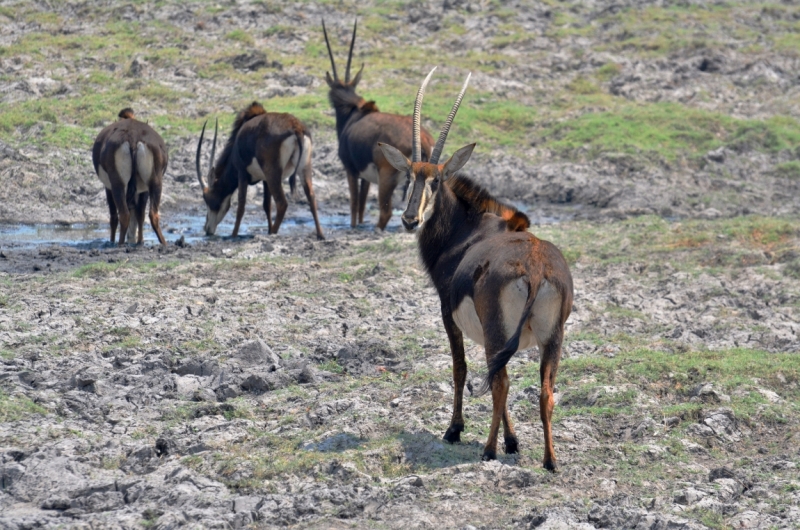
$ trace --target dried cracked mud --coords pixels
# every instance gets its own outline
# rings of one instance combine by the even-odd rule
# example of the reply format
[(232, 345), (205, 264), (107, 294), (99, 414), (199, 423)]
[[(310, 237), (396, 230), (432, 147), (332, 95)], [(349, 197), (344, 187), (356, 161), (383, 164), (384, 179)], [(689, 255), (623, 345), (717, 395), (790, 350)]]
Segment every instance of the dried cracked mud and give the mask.
[[(677, 158), (585, 148), (560, 151), (541, 135), (526, 136), (522, 147), (499, 143), (469, 163), (466, 171), (503, 198), (526, 206), (536, 224), (531, 231), (561, 247), (575, 277), (576, 295), (557, 384), (554, 436), (560, 471), (553, 475), (542, 470), (542, 431), (538, 408), (538, 351), (520, 351), (511, 361), (510, 407), (520, 441), (520, 453), (480, 462), (491, 413), (490, 397), (472, 397), (471, 389), (486, 368), (481, 348), (468, 342), (467, 426), (459, 445), (442, 442), (452, 408), (451, 362), (435, 293), (418, 261), (414, 236), (395, 229), (374, 234), (371, 223), (354, 231), (329, 224), (326, 241), (315, 241), (307, 225), (271, 237), (252, 229), (244, 239), (194, 239), (168, 245), (118, 248), (103, 243), (34, 246), (0, 240), (0, 528), (543, 528), (674, 528), (800, 528), (800, 229), (796, 147), (771, 149), (759, 144), (770, 130), (733, 137), (699, 157)], [(596, 82), (603, 94), (641, 104), (668, 102), (751, 120), (798, 119), (798, 58), (767, 39), (753, 52), (750, 34), (726, 33), (703, 6), (638, 2), (446, 2), (370, 6), (402, 29), (383, 40), (367, 32), (361, 46), (383, 49), (403, 37), (419, 39), (424, 53), (460, 58), (460, 49), (492, 48), (508, 62), (474, 75), (478, 93), (558, 107), (562, 93), (609, 62), (618, 66)], [(369, 7), (341, 4), (238, 2), (215, 4), (29, 4), (0, 3), (0, 45), (9, 46), (48, 25), (21, 12), (55, 13), (65, 34), (95, 35), (108, 20), (171, 25), (188, 34), (187, 55), (199, 54), (203, 39), (281, 26), (258, 37), (271, 46), (266, 61), (243, 53), (237, 67), (257, 70), (267, 83), (256, 96), (275, 100), (323, 90), (322, 72), (295, 63), (278, 70), (270, 64), (318, 39), (320, 16), (344, 29)], [(17, 223), (105, 223), (104, 194), (92, 174), (88, 146), (52, 147), (43, 142), (48, 126), (37, 122), (5, 132), (0, 147), (0, 219)], [(69, 98), (95, 64), (89, 58), (55, 67), (50, 56), (0, 54), (2, 110), (49, 98)], [(159, 78), (193, 94), (180, 102), (185, 117), (231, 110), (237, 84), (143, 56), (126, 66), (134, 82)], [(193, 165), (194, 137), (173, 134), (162, 215), (167, 228), (171, 214), (201, 215)], [(323, 216), (346, 219), (347, 194), (331, 131), (315, 130), (314, 179)], [(689, 43), (663, 53), (607, 45), (647, 37), (648, 27), (631, 30), (631, 19), (658, 9), (677, 10), (693, 33)], [(791, 8), (733, 6), (741, 24), (767, 36), (797, 21)], [(264, 223), (253, 188), (244, 225)], [(172, 108), (156, 94), (140, 107), (155, 116)], [(511, 9), (525, 35), (512, 41), (505, 9)], [(380, 93), (382, 84), (366, 68), (364, 92)], [(290, 203), (289, 216), (307, 215), (303, 201)], [(59, 179), (69, 186), (45, 186), (46, 179)]]

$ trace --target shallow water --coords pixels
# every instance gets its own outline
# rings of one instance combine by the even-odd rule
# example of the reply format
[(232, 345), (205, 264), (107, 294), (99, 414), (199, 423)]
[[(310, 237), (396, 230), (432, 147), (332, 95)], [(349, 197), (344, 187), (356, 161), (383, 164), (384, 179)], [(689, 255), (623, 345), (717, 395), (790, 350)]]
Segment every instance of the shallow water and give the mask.
[[(0, 223), (0, 248), (28, 248), (51, 245), (64, 245), (85, 248), (97, 248), (108, 244), (109, 228), (108, 223), (30, 224)], [(204, 232), (205, 212), (184, 212), (161, 216), (162, 230), (167, 242), (174, 242), (183, 237), (186, 242), (191, 243), (208, 239)], [(315, 232), (313, 220), (309, 212), (302, 210), (285, 218), (278, 234), (301, 237), (312, 236)], [(268, 226), (263, 211), (258, 207), (246, 211), (240, 230), (240, 236), (268, 235)], [(327, 238), (336, 231), (350, 230), (350, 212), (320, 212), (320, 222)], [(234, 212), (230, 212), (219, 225), (214, 238), (226, 238), (232, 233), (235, 219)], [(528, 210), (533, 225), (558, 223), (563, 218), (538, 215)], [(146, 218), (144, 232), (144, 244), (158, 244), (155, 233)], [(396, 209), (386, 229), (390, 232), (402, 230), (400, 219), (401, 211)], [(378, 217), (378, 211), (368, 211), (364, 216), (369, 219), (359, 230), (373, 230)], [(515, 204), (521, 211), (526, 211), (525, 205)]]
[[(11, 248), (28, 248), (55, 244), (91, 248), (103, 246), (108, 243), (109, 233), (109, 223), (43, 224), (30, 224), (0, 223), (0, 247)], [(165, 239), (169, 242), (175, 242), (182, 237), (189, 243), (207, 239), (204, 231), (205, 213), (162, 215), (161, 219), (162, 229)], [(313, 219), (309, 212), (285, 217), (280, 229), (279, 235), (302, 236), (312, 236), (315, 232)], [(262, 210), (246, 211), (240, 230), (240, 236), (268, 235), (268, 226)], [(333, 214), (320, 214), (320, 222), (326, 236), (335, 231), (350, 229), (350, 214)], [(214, 238), (229, 237), (233, 230), (235, 215), (229, 213), (218, 226)], [(144, 244), (157, 244), (158, 240), (147, 219), (144, 228)], [(400, 230), (399, 214), (403, 212), (396, 211), (387, 228), (388, 232)], [(373, 216), (377, 220), (377, 212), (371, 212), (370, 221), (358, 228), (365, 230), (372, 230), (374, 226)]]

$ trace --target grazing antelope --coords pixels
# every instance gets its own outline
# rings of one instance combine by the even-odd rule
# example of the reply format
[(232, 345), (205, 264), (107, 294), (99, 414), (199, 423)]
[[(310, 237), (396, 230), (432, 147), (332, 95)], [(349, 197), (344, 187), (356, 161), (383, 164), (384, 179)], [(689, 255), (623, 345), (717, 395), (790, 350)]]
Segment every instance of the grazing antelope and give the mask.
[[(380, 112), (374, 101), (366, 101), (355, 92), (361, 78), (364, 64), (352, 80), (350, 79), (351, 63), (357, 28), (357, 20), (354, 25), (347, 62), (344, 82), (339, 78), (325, 26), (323, 20), (323, 30), (333, 72), (333, 77), (326, 71), (326, 81), (330, 88), (329, 99), (335, 111), (337, 136), (339, 141), (338, 155), (344, 166), (347, 176), (350, 194), (351, 228), (363, 222), (367, 197), (371, 182), (378, 185), (379, 220), (376, 227), (382, 231), (390, 220), (392, 213), (392, 194), (403, 176), (385, 159), (382, 151), (377, 147), (378, 142), (393, 145), (406, 155), (412, 154), (411, 135), (412, 122), (410, 117)], [(427, 131), (422, 130), (420, 147), (422, 160), (428, 160), (431, 151), (432, 137)], [(358, 187), (360, 178), (360, 194)]]
[(422, 260), (440, 296), (443, 320), (452, 352), (455, 393), (452, 419), (443, 439), (449, 442), (458, 442), (464, 427), (462, 399), (467, 370), (462, 334), (484, 346), (489, 369), (483, 391), (491, 387), (493, 402), (491, 430), (483, 452), (484, 461), (496, 458), (498, 429), (502, 420), (506, 453), (517, 453), (518, 443), (507, 407), (509, 384), (506, 365), (515, 351), (537, 345), (541, 353), (541, 386), (540, 409), (545, 438), (544, 467), (549, 470), (557, 469), (551, 430), (551, 418), (554, 404), (553, 389), (560, 357), (565, 323), (572, 308), (573, 286), (568, 266), (561, 253), (555, 246), (530, 234), (528, 217), (513, 207), (502, 204), (470, 179), (455, 174), (468, 160), (476, 144), (468, 145), (458, 150), (444, 164), (437, 164), (450, 127), (467, 86), (468, 77), (445, 123), (428, 163), (419, 161), (419, 129), (421, 102), (433, 69), (419, 89), (414, 108), (414, 152), (418, 156), (409, 161), (397, 148), (381, 145), (387, 160), (410, 180), (409, 202), (400, 220), (408, 231), (418, 229), (418, 244)]
[[(217, 125), (215, 127), (207, 185), (203, 179), (200, 166), (201, 149), (206, 125), (204, 123), (196, 153), (196, 172), (207, 208), (207, 215), (204, 229), (207, 235), (214, 235), (217, 227), (228, 211), (233, 193), (238, 189), (238, 201), (235, 225), (231, 236), (237, 237), (245, 209), (248, 186), (264, 181), (263, 207), (267, 217), (269, 234), (277, 234), (287, 209), (288, 204), (282, 186), (283, 179), (288, 177), (291, 193), (295, 194), (297, 173), (302, 175), (302, 184), (315, 223), (317, 239), (323, 240), (324, 236), (318, 218), (316, 202), (311, 179), (312, 173), (311, 157), (312, 149), (311, 135), (300, 121), (291, 114), (267, 112), (261, 104), (254, 102), (237, 115), (231, 133), (216, 165), (214, 163), (217, 134)], [(271, 217), (271, 198), (276, 202), (276, 215), (274, 224)]]
[[(151, 224), (161, 244), (165, 246), (166, 242), (159, 225), (159, 208), (164, 174), (168, 163), (167, 150), (161, 136), (145, 123), (136, 120), (132, 109), (126, 108), (118, 113), (119, 120), (103, 129), (96, 138), (92, 151), (93, 164), (99, 179), (105, 188), (110, 217), (110, 241), (114, 243), (117, 226), (120, 224), (119, 245), (123, 245), (127, 239), (131, 242), (136, 236), (136, 227), (138, 224), (138, 244), (143, 243), (144, 212), (150, 197), (151, 201), (149, 216)], [(131, 223), (131, 209), (136, 215), (136, 224)]]

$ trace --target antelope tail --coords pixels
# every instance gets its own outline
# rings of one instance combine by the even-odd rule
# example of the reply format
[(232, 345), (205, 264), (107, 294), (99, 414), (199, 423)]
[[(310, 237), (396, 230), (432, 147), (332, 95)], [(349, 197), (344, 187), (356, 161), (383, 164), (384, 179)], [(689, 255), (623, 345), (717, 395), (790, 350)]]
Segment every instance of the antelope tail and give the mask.
[(476, 397), (484, 394), (490, 389), (496, 374), (502, 370), (507, 364), (513, 355), (517, 352), (522, 331), (525, 324), (531, 315), (535, 299), (538, 293), (538, 286), (529, 285), (528, 297), (515, 332), (508, 340), (503, 348), (494, 355), (488, 362), (488, 371), (487, 375), (475, 393)]
[(298, 142), (299, 150), (298, 162), (295, 165), (293, 173), (289, 176), (290, 193), (293, 199), (297, 199), (298, 196), (296, 182), (297, 173), (304, 165), (303, 154), (304, 140), (305, 134), (298, 130), (295, 134)]

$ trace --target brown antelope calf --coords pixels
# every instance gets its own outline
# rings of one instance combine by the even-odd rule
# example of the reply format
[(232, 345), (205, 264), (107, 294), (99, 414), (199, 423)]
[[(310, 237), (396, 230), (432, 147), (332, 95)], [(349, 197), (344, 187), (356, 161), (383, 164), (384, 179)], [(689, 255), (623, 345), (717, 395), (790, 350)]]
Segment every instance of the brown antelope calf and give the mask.
[[(430, 156), (432, 137), (426, 130), (422, 132), (418, 155), (412, 155), (411, 131), (413, 122), (410, 117), (380, 112), (374, 101), (366, 101), (355, 92), (364, 68), (363, 64), (354, 78), (350, 79), (351, 63), (357, 28), (357, 21), (354, 25), (348, 56), (344, 82), (339, 78), (325, 26), (323, 21), (323, 30), (333, 72), (333, 77), (326, 71), (326, 81), (330, 88), (329, 99), (335, 111), (337, 136), (339, 141), (338, 155), (346, 171), (350, 194), (351, 228), (363, 222), (368, 192), (372, 182), (378, 185), (378, 201), (380, 213), (377, 228), (383, 230), (390, 220), (392, 213), (392, 195), (403, 175), (390, 165), (377, 145), (380, 141), (395, 146), (404, 154), (427, 160)], [(359, 178), (361, 182), (359, 194), (358, 184)]]
[[(565, 323), (572, 308), (573, 286), (568, 266), (559, 250), (549, 242), (540, 240), (528, 232), (529, 219), (515, 208), (502, 204), (470, 179), (454, 174), (468, 161), (475, 143), (457, 150), (444, 164), (437, 164), (449, 130), (469, 80), (469, 76), (447, 119), (428, 163), (415, 159), (409, 160), (393, 146), (381, 145), (387, 160), (410, 180), (409, 201), (401, 219), (407, 230), (418, 229), (418, 244), (423, 262), (440, 296), (443, 319), (452, 352), (455, 393), (452, 420), (443, 438), (449, 442), (459, 441), (463, 430), (462, 399), (467, 370), (462, 334), (484, 346), (489, 371), (484, 385), (492, 390), (493, 410), (490, 434), (483, 452), (483, 460), (496, 459), (498, 429), (502, 420), (506, 453), (517, 453), (518, 444), (507, 406), (509, 386), (506, 364), (516, 351), (538, 344), (541, 355), (541, 386), (540, 409), (545, 439), (544, 468), (556, 470), (556, 459), (552, 442), (551, 419), (554, 404), (553, 389), (560, 356)], [(418, 145), (421, 101), (432, 70), (419, 89), (414, 110), (414, 142)]]
[[(311, 179), (312, 173), (311, 157), (312, 151), (312, 142), (310, 134), (302, 123), (291, 114), (266, 112), (261, 104), (254, 102), (237, 115), (231, 133), (216, 165), (214, 161), (217, 133), (216, 124), (207, 185), (203, 179), (200, 167), (201, 150), (206, 123), (204, 124), (196, 152), (196, 171), (207, 208), (207, 215), (204, 229), (207, 235), (214, 235), (217, 227), (228, 211), (233, 193), (238, 189), (238, 200), (236, 218), (232, 236), (237, 237), (245, 209), (248, 186), (264, 181), (263, 207), (267, 217), (269, 234), (277, 234), (287, 209), (288, 204), (282, 186), (283, 179), (288, 177), (291, 193), (295, 194), (297, 173), (301, 174), (303, 187), (315, 223), (317, 239), (324, 239), (317, 212), (317, 207)], [(276, 215), (274, 224), (271, 217), (271, 198), (276, 202)]]
[[(143, 243), (144, 212), (150, 197), (151, 201), (149, 214), (150, 222), (161, 244), (166, 245), (159, 223), (159, 208), (164, 174), (168, 163), (167, 150), (161, 136), (148, 125), (135, 119), (133, 109), (126, 108), (118, 113), (119, 120), (103, 129), (96, 138), (92, 151), (93, 164), (99, 179), (105, 187), (110, 216), (110, 242), (114, 242), (118, 222), (120, 226), (119, 246), (134, 239), (138, 224), (138, 244)], [(135, 213), (137, 224), (130, 223), (131, 209)]]

